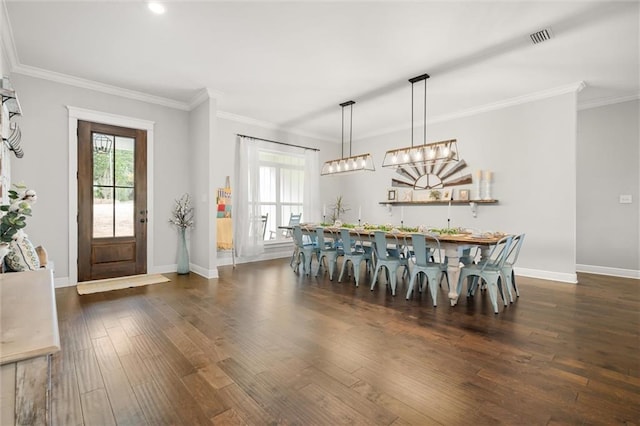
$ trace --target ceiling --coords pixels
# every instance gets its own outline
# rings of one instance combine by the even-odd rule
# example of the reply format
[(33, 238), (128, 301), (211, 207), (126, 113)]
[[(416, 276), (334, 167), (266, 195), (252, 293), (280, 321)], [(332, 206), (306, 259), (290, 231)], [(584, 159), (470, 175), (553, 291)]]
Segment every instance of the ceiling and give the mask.
[[(637, 98), (640, 92), (639, 45), (639, 3), (602, 1), (474, 2), (469, 1), (285, 2), (259, 2), (178, 1), (166, 2), (166, 14), (154, 15), (141, 1), (4, 1), (14, 40), (10, 54), (15, 72), (52, 72), (166, 98), (189, 106), (206, 87), (219, 98), (219, 110), (334, 141), (340, 140), (341, 110), (339, 104), (351, 99), (356, 101), (353, 112), (353, 139), (408, 126), (411, 119), (411, 77), (426, 73), (432, 75), (427, 84), (428, 120), (585, 81), (587, 87), (578, 94), (582, 105), (620, 98)], [(535, 46), (528, 34), (550, 26), (555, 37)], [(422, 123), (423, 83), (416, 83), (416, 124)]]

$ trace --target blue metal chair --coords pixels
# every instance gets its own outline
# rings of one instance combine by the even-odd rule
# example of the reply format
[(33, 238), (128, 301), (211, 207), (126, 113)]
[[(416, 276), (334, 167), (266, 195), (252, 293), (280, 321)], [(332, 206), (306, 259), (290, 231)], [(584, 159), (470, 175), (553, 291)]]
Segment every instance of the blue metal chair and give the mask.
[(360, 265), (365, 256), (365, 250), (360, 246), (356, 245), (356, 241), (351, 237), (349, 229), (342, 228), (340, 231), (341, 241), (342, 239), (343, 261), (341, 271), (337, 282), (341, 282), (347, 267), (348, 262), (351, 262), (353, 267), (356, 287), (359, 287)]
[(383, 267), (387, 270), (392, 293), (395, 297), (397, 282), (397, 271), (401, 264), (401, 261), (399, 257), (390, 255), (387, 250), (387, 246), (386, 233), (382, 231), (375, 231), (374, 236), (376, 263), (374, 275), (371, 286), (372, 292), (376, 283), (379, 272)]
[[(503, 288), (506, 284), (506, 279), (503, 273), (503, 268), (507, 258), (513, 237), (507, 236), (498, 241), (492, 248), (488, 258), (480, 263), (467, 265), (461, 268), (457, 286), (457, 293), (460, 294), (464, 280), (471, 276), (480, 278), (486, 282), (492, 305), (496, 314), (498, 313), (497, 296), (499, 288), (506, 307), (507, 301)], [(472, 286), (478, 286), (475, 282)]]
[(433, 306), (437, 306), (437, 295), (440, 281), (445, 275), (448, 283), (447, 264), (442, 261), (440, 242), (435, 236), (416, 233), (411, 235), (414, 257), (414, 266), (411, 272), (411, 276), (406, 297), (407, 301), (410, 298), (416, 279), (419, 279), (419, 291), (423, 292), (423, 285), (419, 275), (422, 274), (426, 277), (433, 301)]
[(514, 265), (517, 261), (521, 247), (525, 237), (525, 234), (520, 234), (513, 238), (512, 244), (503, 267), (503, 274), (506, 278), (507, 284), (506, 284), (509, 294), (511, 302), (513, 302), (513, 296), (512, 298), (511, 287), (515, 292), (517, 297), (519, 297), (519, 291), (516, 284), (514, 270)]
[[(333, 274), (337, 265), (338, 252), (335, 246), (336, 239), (334, 236), (333, 241), (325, 240), (325, 229), (321, 227), (316, 227), (317, 243), (317, 247), (318, 267), (315, 275), (318, 276), (323, 265), (323, 260), (326, 260), (328, 264), (329, 279), (333, 280)], [(333, 236), (333, 231), (329, 231)]]
[(303, 235), (300, 225), (293, 226), (294, 254), (295, 262), (294, 271), (298, 272), (300, 263), (303, 262), (303, 270), (305, 274), (310, 275), (311, 271), (311, 263), (313, 254), (317, 251), (316, 245), (312, 243), (307, 244), (303, 242)]

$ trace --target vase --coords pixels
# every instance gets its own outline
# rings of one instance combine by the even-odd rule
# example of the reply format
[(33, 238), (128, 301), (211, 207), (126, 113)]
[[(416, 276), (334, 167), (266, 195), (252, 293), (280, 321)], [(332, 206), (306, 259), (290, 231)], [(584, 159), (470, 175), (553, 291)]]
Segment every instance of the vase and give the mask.
[(178, 254), (177, 267), (177, 274), (189, 274), (189, 256), (186, 241), (186, 228), (179, 228)]
[(0, 242), (0, 271), (4, 270), (3, 269), (3, 267), (4, 257), (9, 253), (10, 249), (9, 247), (10, 247), (9, 243), (4, 242)]

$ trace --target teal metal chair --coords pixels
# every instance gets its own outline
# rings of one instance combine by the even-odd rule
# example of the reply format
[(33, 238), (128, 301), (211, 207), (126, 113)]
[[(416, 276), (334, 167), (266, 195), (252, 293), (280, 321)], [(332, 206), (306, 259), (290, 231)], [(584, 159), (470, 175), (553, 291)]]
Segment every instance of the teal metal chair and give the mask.
[[(397, 256), (390, 255), (387, 249), (386, 233), (382, 231), (374, 231), (374, 238), (376, 261), (375, 270), (371, 286), (371, 290), (372, 292), (377, 281), (378, 275), (381, 269), (385, 268), (388, 273), (389, 281), (392, 293), (395, 297), (397, 282), (397, 271), (401, 264), (401, 259)], [(397, 247), (400, 244), (396, 244)]]
[[(317, 244), (316, 242), (317, 247), (318, 267), (315, 276), (319, 276), (320, 271), (323, 266), (323, 260), (327, 261), (328, 267), (329, 279), (333, 280), (333, 275), (337, 265), (338, 250), (335, 246), (336, 236), (333, 237), (331, 241), (325, 239), (325, 229), (321, 227), (316, 227)], [(334, 235), (332, 231), (329, 230), (330, 234)]]
[(365, 253), (364, 249), (356, 244), (356, 240), (351, 237), (349, 229), (342, 228), (340, 231), (340, 235), (342, 243), (343, 261), (340, 274), (338, 279), (338, 283), (342, 281), (345, 272), (347, 268), (347, 264), (351, 262), (353, 268), (356, 287), (360, 286), (359, 285), (360, 267), (361, 263), (365, 258)]
[[(506, 283), (506, 279), (503, 273), (503, 268), (507, 258), (513, 237), (507, 236), (499, 240), (497, 244), (493, 246), (487, 259), (477, 264), (466, 265), (460, 269), (460, 273), (457, 285), (457, 293), (460, 294), (462, 289), (463, 281), (469, 277), (477, 277), (487, 283), (487, 287), (492, 305), (496, 314), (498, 313), (497, 296), (499, 289), (505, 305), (507, 305), (507, 299), (504, 290)], [(478, 285), (477, 281), (470, 285), (475, 287)]]
[[(514, 265), (517, 261), (522, 244), (524, 240), (525, 234), (521, 234), (513, 237), (512, 243), (509, 249), (503, 268), (503, 275), (506, 281), (503, 290), (506, 289), (509, 297), (509, 301), (513, 304), (514, 300), (512, 289), (516, 293), (516, 297), (519, 297), (519, 291), (515, 282)], [(473, 296), (478, 286), (477, 277), (469, 288), (469, 295)]]
[(517, 297), (519, 297), (519, 291), (516, 283), (514, 270), (514, 266), (517, 261), (519, 254), (521, 248), (525, 237), (525, 233), (518, 235), (513, 238), (512, 245), (504, 265), (503, 268), (503, 273), (507, 281), (508, 281), (507, 286), (511, 300), (512, 302), (513, 300), (511, 293), (511, 289), (512, 287)]
[(411, 276), (406, 297), (408, 301), (413, 290), (416, 279), (419, 281), (419, 291), (422, 292), (424, 287), (421, 279), (421, 274), (425, 276), (426, 280), (425, 285), (428, 284), (433, 302), (433, 306), (437, 306), (437, 297), (440, 280), (446, 275), (448, 285), (447, 265), (442, 259), (441, 249), (439, 240), (435, 236), (416, 233), (411, 235), (414, 258), (414, 265), (411, 272)]
[(294, 271), (298, 272), (300, 263), (303, 263), (303, 270), (306, 275), (310, 275), (312, 258), (313, 254), (316, 253), (317, 249), (316, 245), (312, 243), (304, 243), (303, 239), (303, 235), (300, 225), (293, 226), (294, 254), (295, 262)]

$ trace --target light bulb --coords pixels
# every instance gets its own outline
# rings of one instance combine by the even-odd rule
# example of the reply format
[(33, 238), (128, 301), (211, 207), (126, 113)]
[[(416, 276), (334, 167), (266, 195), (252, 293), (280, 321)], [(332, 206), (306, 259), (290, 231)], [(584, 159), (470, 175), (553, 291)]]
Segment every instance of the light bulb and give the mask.
[(406, 151), (403, 156), (403, 160), (404, 162), (408, 162), (410, 160), (410, 156), (408, 151)]
[(428, 157), (429, 159), (433, 159), (435, 157), (436, 153), (434, 149), (432, 148), (430, 148), (428, 152)]
[(449, 148), (448, 146), (444, 146), (442, 150), (442, 154), (444, 157), (448, 157), (449, 155)]
[(366, 166), (366, 162), (364, 157), (360, 159), (360, 167), (363, 168)]
[(394, 153), (391, 160), (393, 164), (396, 164), (397, 162), (397, 155), (395, 154)]
[(414, 160), (418, 161), (422, 159), (422, 150), (420, 149), (416, 149), (414, 152)]

